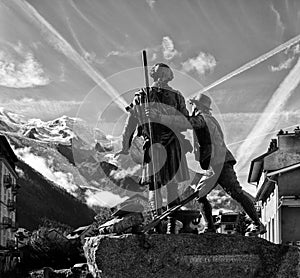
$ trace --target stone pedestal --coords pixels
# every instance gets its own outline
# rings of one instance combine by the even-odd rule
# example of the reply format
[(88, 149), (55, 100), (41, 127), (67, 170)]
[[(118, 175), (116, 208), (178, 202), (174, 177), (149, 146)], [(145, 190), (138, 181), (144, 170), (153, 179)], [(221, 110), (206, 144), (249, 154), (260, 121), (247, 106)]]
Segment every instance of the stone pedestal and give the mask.
[(99, 236), (88, 239), (84, 247), (85, 254), (90, 268), (95, 277), (108, 278), (176, 278), (200, 278), (212, 277), (225, 278), (270, 277), (279, 278), (288, 277), (293, 278), (300, 277), (299, 270), (299, 253), (297, 248), (289, 246), (276, 245), (259, 238), (252, 238), (234, 235), (212, 234), (195, 235), (191, 234), (166, 235), (160, 234), (145, 235)]

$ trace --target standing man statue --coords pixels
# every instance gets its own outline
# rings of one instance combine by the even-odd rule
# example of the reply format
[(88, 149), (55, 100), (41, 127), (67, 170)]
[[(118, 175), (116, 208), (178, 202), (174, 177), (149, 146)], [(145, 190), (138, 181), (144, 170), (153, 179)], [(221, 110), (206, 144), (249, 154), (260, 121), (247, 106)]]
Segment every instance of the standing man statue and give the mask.
[[(253, 221), (253, 225), (248, 231), (247, 235), (252, 236), (256, 236), (266, 232), (266, 228), (260, 221), (253, 203), (244, 193), (240, 185), (233, 167), (236, 163), (235, 158), (226, 146), (222, 130), (217, 120), (211, 115), (211, 100), (206, 94), (200, 94), (198, 97), (190, 100), (193, 106), (193, 113), (188, 119), (181, 117), (164, 117), (162, 123), (170, 127), (174, 125), (183, 128), (188, 128), (192, 126), (194, 133), (194, 148), (196, 160), (200, 162), (202, 169), (212, 168), (215, 174), (212, 178), (216, 180), (210, 184), (220, 184), (223, 189), (234, 199), (240, 203), (247, 214)], [(205, 197), (201, 197), (198, 201), (203, 203), (205, 215), (209, 227), (212, 228), (213, 219), (212, 218), (211, 207)], [(158, 112), (153, 110), (150, 115), (151, 118), (155, 118)]]
[[(175, 125), (170, 126), (163, 124), (164, 117), (172, 117), (174, 116), (186, 118), (188, 114), (184, 98), (181, 93), (168, 85), (168, 82), (173, 79), (173, 72), (166, 64), (160, 63), (156, 63), (149, 72), (154, 82), (150, 88), (149, 93), (149, 108), (144, 109), (145, 92), (144, 88), (136, 93), (133, 101), (127, 109), (130, 113), (123, 133), (122, 150), (117, 154), (128, 154), (134, 133), (137, 129), (137, 136), (144, 138), (144, 153), (142, 175), (140, 184), (149, 186), (149, 201), (154, 217), (161, 214), (162, 206), (162, 200), (161, 187), (166, 185), (168, 209), (178, 204), (179, 200), (178, 191), (178, 183), (189, 180), (189, 173), (185, 153), (192, 150), (192, 146), (184, 137), (181, 132), (187, 129), (186, 127), (182, 128)], [(168, 226), (167, 233), (175, 233), (176, 218), (170, 217), (168, 220)], [(152, 114), (152, 110), (156, 111), (155, 117), (151, 117), (152, 143), (149, 134), (149, 126), (146, 121)]]

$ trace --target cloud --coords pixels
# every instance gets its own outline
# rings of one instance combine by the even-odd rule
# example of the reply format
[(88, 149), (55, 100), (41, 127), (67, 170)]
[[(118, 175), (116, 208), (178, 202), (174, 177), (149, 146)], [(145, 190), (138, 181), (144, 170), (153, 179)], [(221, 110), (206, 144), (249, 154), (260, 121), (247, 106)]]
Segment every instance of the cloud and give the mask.
[(98, 58), (97, 57), (95, 53), (96, 52), (89, 52), (85, 51), (84, 53), (84, 57), (87, 62), (90, 63), (94, 63), (92, 62), (102, 65), (105, 61), (104, 59)]
[(151, 58), (150, 61), (152, 61), (152, 62), (156, 60), (157, 58), (157, 54), (155, 53), (153, 53)]
[[(175, 56), (179, 56), (182, 54), (176, 50), (173, 42), (171, 38), (167, 36), (164, 36), (162, 40), (162, 44), (153, 46), (146, 49), (149, 57), (150, 57), (149, 60), (153, 62), (157, 59), (158, 55), (162, 54), (164, 59), (166, 60), (170, 60), (174, 58)], [(141, 54), (141, 50), (133, 50), (131, 51), (120, 49), (116, 50), (113, 50), (109, 52), (106, 56), (106, 58), (117, 56), (118, 57), (128, 57), (126, 58), (139, 57)]]
[(137, 175), (137, 172), (141, 170), (141, 165), (135, 165), (135, 166), (127, 168), (128, 169), (121, 169), (114, 171), (114, 169), (111, 173), (111, 176), (116, 179), (119, 180), (119, 179), (123, 179), (127, 176), (133, 176)]
[(281, 63), (277, 66), (272, 66), (271, 64), (270, 69), (273, 72), (280, 71), (285, 69), (289, 69), (292, 65), (293, 60), (294, 62), (294, 57), (291, 57)]
[(53, 160), (49, 159), (47, 160), (44, 158), (33, 154), (30, 147), (25, 147), (27, 148), (22, 148), (14, 149), (14, 152), (31, 167), (40, 173), (48, 179), (52, 181), (63, 188), (68, 192), (76, 196), (75, 191), (79, 188), (74, 182), (73, 177), (71, 173), (64, 173), (60, 171), (55, 171), (53, 165)]
[(175, 49), (174, 44), (170, 37), (166, 36), (164, 36), (162, 42), (162, 47), (163, 55), (166, 60), (170, 60), (174, 58), (176, 56), (181, 54)]
[(19, 44), (13, 47), (12, 51), (7, 50), (5, 51), (0, 51), (0, 86), (3, 86), (11, 88), (29, 88), (39, 86), (44, 86), (49, 84), (50, 80), (48, 76), (46, 76), (41, 64), (37, 61), (32, 52), (24, 50), (22, 44)]
[[(113, 50), (109, 52), (106, 56), (106, 58), (113, 57), (113, 56), (124, 57), (130, 58), (135, 57), (139, 57), (141, 55), (141, 51), (143, 50), (137, 50), (127, 51), (120, 49), (122, 50)], [(157, 47), (155, 48), (146, 49), (151, 53), (159, 48)]]
[(66, 81), (65, 76), (65, 70), (66, 72), (64, 64), (62, 62), (60, 65), (60, 72), (61, 72), (59, 76), (59, 79), (61, 82), (65, 82)]
[(274, 66), (272, 65), (269, 67), (270, 71), (274, 72), (283, 70), (288, 69), (292, 67), (293, 62), (298, 54), (300, 54), (300, 45), (298, 44), (295, 45), (295, 46), (288, 48), (284, 51), (284, 54), (289, 57), (278, 65), (279, 66)]
[(24, 56), (25, 53), (26, 55), (26, 51), (22, 43), (21, 44), (21, 40), (20, 42), (19, 40), (17, 44), (9, 43), (10, 42), (6, 43), (12, 48), (20, 55)]
[(271, 5), (271, 11), (275, 14), (276, 20), (276, 26), (279, 30), (280, 35), (282, 35), (285, 29), (285, 27), (281, 19), (281, 17), (279, 11), (275, 9), (274, 5), (272, 3)]
[(13, 112), (15, 112), (24, 116), (27, 118), (33, 118), (37, 117), (46, 119), (47, 118), (52, 118), (64, 114), (72, 109), (78, 109), (82, 102), (76, 101), (68, 101), (46, 100), (37, 100), (30, 98), (23, 98), (21, 99), (17, 99), (2, 101), (1, 106)]
[(186, 73), (196, 71), (199, 75), (203, 75), (207, 73), (208, 72), (212, 72), (214, 69), (217, 63), (216, 64), (216, 59), (212, 55), (208, 53), (200, 52), (198, 56), (194, 58), (191, 58), (186, 61), (182, 63), (182, 67), (183, 71), (188, 72)]
[(112, 50), (114, 51), (110, 51), (106, 56), (106, 57), (117, 56), (121, 57), (132, 56), (136, 55), (139, 52), (130, 52), (126, 51)]
[(108, 83), (106, 79), (85, 60), (71, 45), (39, 12), (31, 5), (25, 1), (16, 1), (11, 1), (25, 12), (29, 18), (40, 30), (50, 44), (58, 51), (62, 53), (71, 60), (80, 68), (98, 85), (103, 89), (106, 94), (114, 98), (116, 104), (122, 109), (127, 105), (126, 101), (121, 97), (119, 93), (112, 85)]
[(293, 49), (293, 52), (296, 56), (296, 54), (300, 54), (300, 44), (296, 44), (292, 49)]
[(153, 9), (156, 2), (156, 0), (146, 0), (147, 3), (151, 9)]
[(86, 193), (87, 197), (86, 196), (86, 201), (88, 206), (91, 206), (95, 205), (105, 207), (113, 207), (118, 204), (126, 200), (129, 197), (123, 197), (123, 198), (118, 195), (112, 193), (108, 191), (101, 191), (94, 193), (92, 191), (88, 190)]
[(31, 43), (32, 47), (36, 50), (38, 50), (41, 45), (42, 47), (42, 43), (39, 41), (37, 42), (33, 42)]

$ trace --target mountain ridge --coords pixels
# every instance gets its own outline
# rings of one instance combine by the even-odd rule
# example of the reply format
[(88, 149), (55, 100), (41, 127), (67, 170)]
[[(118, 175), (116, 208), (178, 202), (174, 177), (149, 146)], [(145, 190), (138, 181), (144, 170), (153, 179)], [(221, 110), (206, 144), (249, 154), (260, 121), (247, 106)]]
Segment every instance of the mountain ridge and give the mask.
[[(138, 185), (140, 167), (131, 160), (130, 156), (122, 157), (117, 160), (113, 158), (114, 148), (120, 148), (115, 142), (114, 138), (108, 139), (106, 135), (99, 130), (94, 131), (83, 120), (64, 116), (45, 122), (39, 119), (32, 119), (27, 121), (22, 117), (12, 112), (8, 118), (7, 116), (9, 112), (0, 109), (0, 131), (7, 136), (12, 147), (17, 155), (22, 161), (23, 168), (32, 169), (42, 175), (46, 181), (45, 184), (50, 182), (52, 185), (65, 190), (74, 197), (91, 207), (96, 206), (102, 206), (106, 203), (112, 206), (133, 195), (144, 190)], [(222, 204), (226, 205), (227, 210), (238, 210), (239, 208), (234, 201), (228, 201), (229, 197), (218, 188), (210, 194), (210, 199), (213, 203), (214, 209), (219, 209)], [(189, 182), (186, 182), (181, 185), (181, 192), (188, 186)], [(111, 144), (111, 139), (114, 140), (114, 145)], [(30, 169), (32, 176), (36, 176)], [(1, 122), (3, 126), (8, 128), (1, 128)], [(191, 177), (195, 173), (192, 170)], [(100, 194), (107, 192), (111, 194)], [(25, 205), (25, 200), (21, 204)], [(53, 219), (58, 221), (61, 219)]]

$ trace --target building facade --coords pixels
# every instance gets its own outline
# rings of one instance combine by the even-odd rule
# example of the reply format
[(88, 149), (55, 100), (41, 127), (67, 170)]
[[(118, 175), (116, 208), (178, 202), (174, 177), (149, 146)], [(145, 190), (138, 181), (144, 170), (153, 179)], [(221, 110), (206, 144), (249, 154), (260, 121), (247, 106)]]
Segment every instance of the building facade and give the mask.
[(18, 160), (16, 156), (10, 146), (5, 136), (0, 135), (0, 249), (9, 249), (14, 247), (15, 243), (15, 232), (17, 228), (16, 217), (16, 196), (18, 188), (17, 181), (17, 174), (15, 169), (15, 165)]
[(248, 182), (256, 185), (257, 189), (256, 200), (261, 210), (261, 221), (267, 226), (267, 233), (261, 237), (274, 243), (280, 243), (300, 245), (300, 130), (298, 126), (292, 133), (280, 131), (277, 136), (277, 139), (272, 139), (270, 146), (267, 152), (256, 158), (252, 161), (248, 178)]

